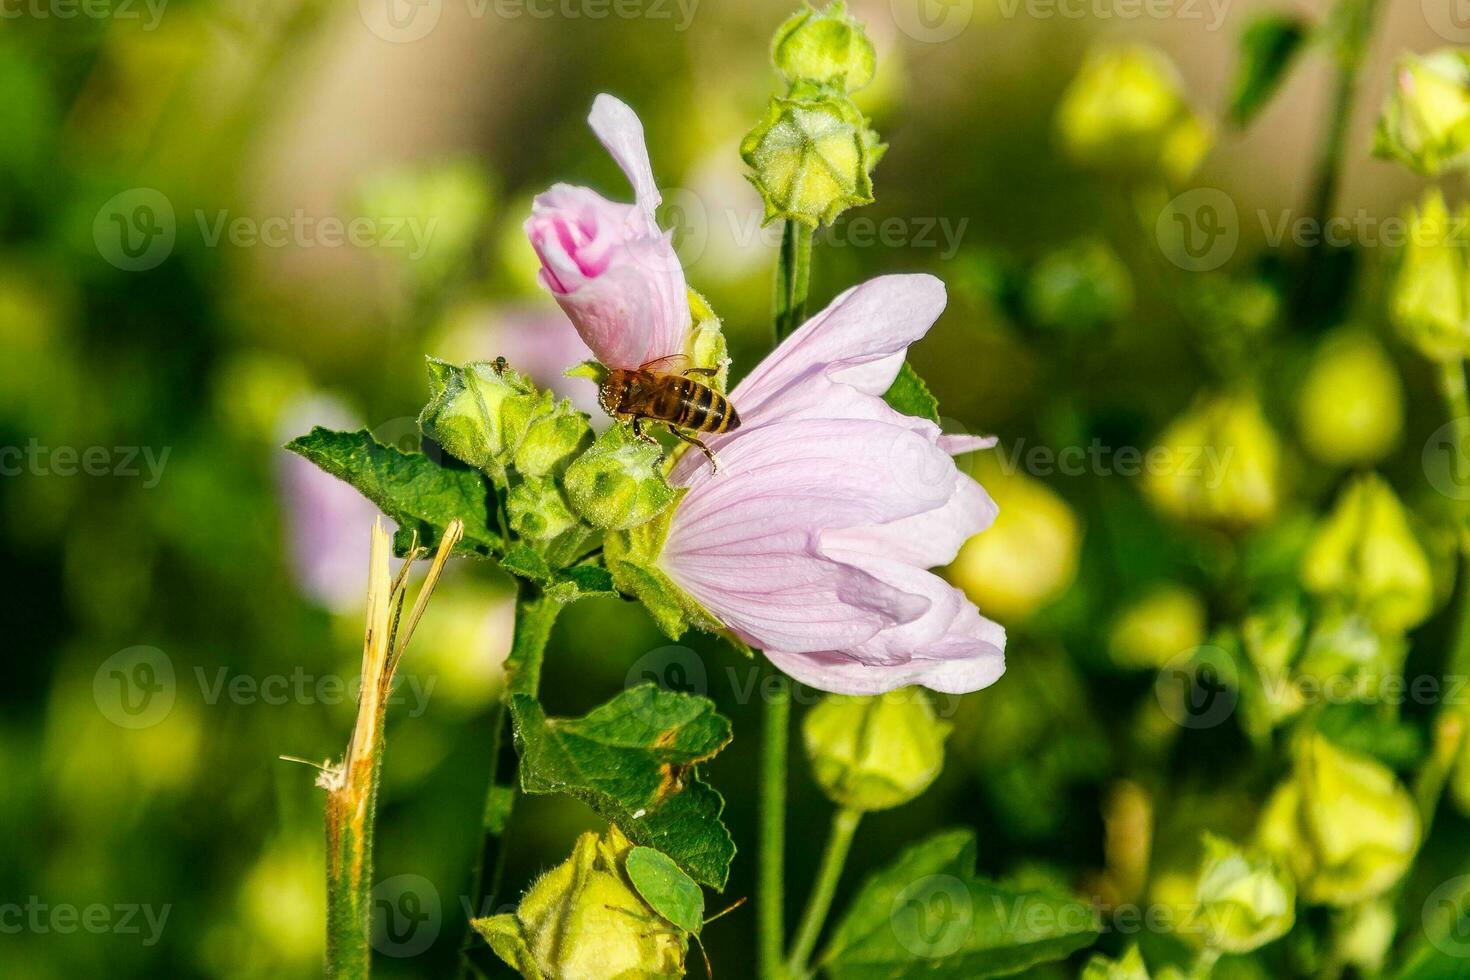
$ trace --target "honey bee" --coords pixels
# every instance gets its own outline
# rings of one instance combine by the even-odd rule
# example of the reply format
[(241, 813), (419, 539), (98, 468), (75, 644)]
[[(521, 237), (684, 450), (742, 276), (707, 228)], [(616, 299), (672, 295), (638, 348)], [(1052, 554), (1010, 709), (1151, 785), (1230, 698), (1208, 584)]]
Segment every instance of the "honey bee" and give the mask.
[(642, 430), (645, 422), (663, 423), (679, 439), (699, 448), (711, 462), (712, 472), (718, 472), (718, 462), (715, 455), (703, 441), (690, 433), (720, 434), (738, 429), (740, 419), (734, 405), (724, 396), (693, 376), (714, 376), (717, 369), (690, 366), (688, 355), (676, 354), (647, 362), (637, 369), (611, 369), (598, 392), (602, 409), (615, 419), (631, 421), (635, 436), (647, 442), (658, 444), (652, 436)]

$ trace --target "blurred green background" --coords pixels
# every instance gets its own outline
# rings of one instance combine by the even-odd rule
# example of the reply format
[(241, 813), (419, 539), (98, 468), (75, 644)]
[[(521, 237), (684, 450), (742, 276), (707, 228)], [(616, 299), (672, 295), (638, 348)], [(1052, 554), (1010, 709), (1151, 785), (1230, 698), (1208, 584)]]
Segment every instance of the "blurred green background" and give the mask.
[[(0, 902), (24, 907), (0, 918), (0, 975), (7, 977), (311, 977), (323, 952), (322, 795), (304, 764), (340, 755), (351, 726), (371, 509), (278, 448), (312, 424), (367, 425), (385, 442), (417, 446), (413, 420), (426, 395), (421, 356), (510, 359), (552, 384), (556, 360), (527, 337), (560, 329), (520, 230), (532, 194), (561, 179), (630, 200), (630, 189), (583, 122), (595, 93), (609, 90), (639, 111), (690, 280), (723, 318), (739, 374), (767, 347), (775, 229), (763, 229), (736, 147), (777, 87), (765, 48), (790, 5), (774, 0), (596, 3), (196, 0), (72, 7), (63, 0), (24, 0), (0, 20), (0, 447), (11, 447), (0, 489), (8, 679), (0, 688)], [(1420, 457), (1442, 417), (1428, 368), (1386, 331), (1372, 287), (1387, 256), (1369, 242), (1333, 254), (1336, 305), (1273, 315), (1301, 257), (1291, 243), (1264, 258), (1265, 222), (1305, 207), (1313, 155), (1328, 113), (1329, 71), (1314, 54), (1248, 131), (1226, 127), (1192, 185), (1223, 190), (1240, 214), (1240, 244), (1221, 271), (1191, 274), (1163, 261), (1125, 186), (1069, 164), (1052, 135), (1056, 103), (1096, 38), (1149, 39), (1176, 58), (1191, 103), (1216, 118), (1228, 92), (1239, 30), (1260, 3), (1176, 5), (1171, 16), (1044, 16), (1022, 3), (854, 2), (880, 49), (880, 78), (857, 98), (891, 148), (875, 173), (876, 204), (848, 213), (816, 248), (813, 302), (881, 271), (929, 270), (949, 283), (950, 309), (912, 359), (938, 395), (949, 428), (1000, 434), (1003, 460), (982, 469), (1003, 507), (1001, 546), (955, 577), (1011, 631), (1008, 675), (991, 690), (938, 703), (956, 727), (942, 781), (919, 801), (865, 822), (844, 880), (847, 890), (904, 843), (945, 825), (978, 826), (985, 872), (1055, 882), (1106, 903), (1143, 901), (1192, 868), (1202, 827), (1245, 838), (1282, 763), (1234, 722), (1195, 729), (1170, 722), (1151, 672), (1118, 661), (1108, 630), (1126, 604), (1166, 581), (1201, 595), (1209, 625), (1234, 622), (1271, 578), (1288, 577), (1302, 537), (1345, 473), (1302, 452), (1297, 392), (1325, 332), (1352, 318), (1383, 345), (1404, 388), (1406, 419), (1382, 466), (1407, 502), (1436, 501)], [(454, 966), (485, 786), (490, 718), (510, 629), (510, 589), (493, 567), (453, 566), (416, 639), (390, 726), (377, 862), (385, 898), (377, 967), (383, 977), (447, 976)], [(557, 625), (542, 692), (552, 713), (579, 714), (645, 676), (708, 693), (735, 722), (736, 742), (709, 767), (740, 849), (728, 895), (753, 894), (759, 689), (753, 664), (705, 637), (672, 649), (635, 604), (580, 603)], [(1158, 516), (1133, 478), (1092, 467), (1077, 476), (1024, 464), (1030, 447), (1148, 447), (1199, 392), (1249, 377), (1284, 447), (1280, 501), (1249, 536), (1197, 530)], [(1400, 170), (1368, 158), (1369, 130), (1396, 52), (1443, 43), (1414, 2), (1384, 12), (1350, 130), (1338, 211), (1389, 217), (1417, 188)], [(516, 813), (513, 884), (560, 860), (594, 815), (566, 798), (531, 797)], [(790, 873), (797, 905), (818, 856), (829, 813), (799, 759), (793, 767)], [(1408, 894), (1421, 896), (1470, 860), (1464, 820), (1446, 808)], [(706, 935), (719, 977), (752, 976), (753, 919), (747, 906)], [(1435, 619), (1413, 635), (1409, 662), (1432, 672), (1442, 660), (1442, 625)], [(1401, 767), (1422, 756), (1427, 708), (1408, 707)], [(1097, 948), (1115, 953), (1136, 937), (1112, 930)], [(1244, 975), (1281, 975), (1242, 959)]]

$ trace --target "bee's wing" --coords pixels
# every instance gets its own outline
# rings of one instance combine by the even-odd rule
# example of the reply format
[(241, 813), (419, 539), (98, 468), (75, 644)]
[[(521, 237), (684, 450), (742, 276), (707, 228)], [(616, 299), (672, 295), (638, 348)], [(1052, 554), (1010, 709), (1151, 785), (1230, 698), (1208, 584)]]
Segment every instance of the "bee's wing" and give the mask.
[(648, 361), (641, 365), (640, 370), (648, 372), (682, 375), (693, 365), (692, 359), (686, 354), (676, 353)]

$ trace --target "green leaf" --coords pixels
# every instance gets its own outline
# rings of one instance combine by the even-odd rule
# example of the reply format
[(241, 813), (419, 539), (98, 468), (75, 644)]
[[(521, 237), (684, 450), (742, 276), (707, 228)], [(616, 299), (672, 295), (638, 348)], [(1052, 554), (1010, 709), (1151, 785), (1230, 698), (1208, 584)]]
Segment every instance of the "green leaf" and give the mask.
[(541, 586), (556, 601), (566, 603), (589, 597), (613, 597), (618, 595), (611, 575), (605, 568), (595, 565), (578, 565), (563, 569), (554, 569), (539, 552), (525, 544), (515, 544), (500, 560), (501, 567), (512, 574)]
[(316, 427), (311, 432), (288, 443), (285, 448), (306, 458), (328, 473), (352, 485), (400, 525), (399, 543), (403, 533), (418, 530), (420, 544), (433, 549), (445, 528), (455, 517), (464, 522), (464, 537), (455, 552), (491, 556), (501, 545), (500, 535), (489, 526), (495, 491), (481, 474), (472, 470), (449, 468), (421, 453), (406, 453), (378, 442), (368, 431), (342, 432)]
[(904, 414), (926, 419), (939, 423), (938, 402), (925, 383), (909, 363), (905, 361), (893, 383), (885, 394), (884, 399), (891, 407)]
[(974, 875), (976, 844), (973, 830), (943, 832), (905, 850), (893, 864), (869, 877), (841, 921), (818, 965), (831, 980), (876, 980), (915, 975), (942, 980), (975, 980), (1019, 972), (1037, 964), (1060, 959), (1092, 943), (1099, 931), (1093, 912), (1084, 901), (1049, 894), (1003, 887)]
[(627, 874), (641, 897), (656, 913), (686, 932), (698, 934), (703, 925), (704, 901), (702, 889), (671, 858), (656, 849), (639, 846), (630, 851), (625, 862)]
[(1300, 18), (1282, 14), (1267, 14), (1251, 22), (1240, 37), (1241, 60), (1229, 109), (1230, 118), (1236, 126), (1243, 127), (1261, 110), (1280, 86), (1288, 70), (1309, 36), (1309, 25)]
[(694, 767), (718, 753), (731, 739), (731, 723), (717, 713), (711, 700), (645, 684), (626, 690), (579, 719), (549, 719), (537, 699), (523, 694), (512, 697), (511, 708), (521, 755), (521, 786), (527, 793), (565, 793), (583, 801), (618, 826), (632, 842), (661, 850), (698, 882), (720, 890), (724, 886), (736, 848), (720, 817), (725, 804), (719, 793), (697, 776)]

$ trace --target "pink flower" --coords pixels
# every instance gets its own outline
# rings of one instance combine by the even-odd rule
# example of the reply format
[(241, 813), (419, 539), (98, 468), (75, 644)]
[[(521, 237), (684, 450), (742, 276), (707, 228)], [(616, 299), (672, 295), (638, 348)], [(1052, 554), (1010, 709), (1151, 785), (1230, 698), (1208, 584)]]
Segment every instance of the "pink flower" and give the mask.
[(535, 199), (525, 230), (543, 265), (539, 276), (600, 362), (611, 368), (636, 368), (649, 361), (684, 351), (691, 318), (685, 277), (672, 243), (672, 233), (659, 231), (654, 212), (661, 200), (653, 176), (640, 121), (627, 105), (604, 93), (595, 99), (588, 123), (632, 183), (637, 204), (617, 204), (588, 189), (558, 183)]
[(956, 468), (951, 455), (993, 445), (993, 439), (944, 436), (934, 423), (900, 414), (883, 401), (910, 344), (923, 337), (945, 306), (944, 284), (929, 275), (884, 276), (847, 291), (787, 339), (729, 394), (744, 420), (739, 430), (708, 440), (721, 462), (717, 476), (699, 452), (686, 453), (675, 466), (670, 481), (689, 489), (674, 513), (659, 564), (668, 576), (744, 641), (762, 649), (778, 668), (809, 686), (838, 693), (872, 694), (916, 683), (949, 694), (973, 691), (993, 683), (1004, 672), (1004, 629), (983, 617), (962, 593), (926, 569), (952, 561), (963, 541), (992, 524), (998, 509), (980, 485)]

